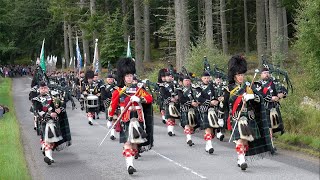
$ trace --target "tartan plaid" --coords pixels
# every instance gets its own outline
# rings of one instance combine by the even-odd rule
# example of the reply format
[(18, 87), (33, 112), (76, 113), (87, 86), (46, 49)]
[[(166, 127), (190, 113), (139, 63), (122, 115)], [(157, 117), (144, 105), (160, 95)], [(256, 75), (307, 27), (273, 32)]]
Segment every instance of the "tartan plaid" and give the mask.
[(58, 146), (66, 142), (71, 142), (71, 133), (68, 120), (67, 114), (68, 113), (64, 112), (60, 114), (59, 113), (59, 117), (58, 126), (60, 127), (60, 131), (61, 131), (63, 139), (55, 144), (55, 146)]

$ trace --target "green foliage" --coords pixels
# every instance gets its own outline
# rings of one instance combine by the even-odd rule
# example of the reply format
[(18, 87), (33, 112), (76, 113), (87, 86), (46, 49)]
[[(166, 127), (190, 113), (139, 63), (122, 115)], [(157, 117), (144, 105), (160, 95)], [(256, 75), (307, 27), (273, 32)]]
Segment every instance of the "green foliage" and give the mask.
[(20, 135), (19, 125), (16, 118), (14, 110), (12, 92), (11, 90), (12, 80), (8, 78), (4, 79), (0, 78), (0, 104), (3, 104), (9, 107), (10, 112), (5, 114), (0, 120), (0, 125), (1, 129), (0, 134), (0, 167), (1, 171), (0, 175), (0, 179), (31, 179), (27, 166), (23, 152), (23, 147), (21, 142)]
[(295, 46), (297, 50), (298, 50), (300, 54), (299, 58), (302, 63), (300, 64), (305, 64), (309, 73), (313, 79), (309, 84), (310, 87), (315, 90), (319, 90), (320, 88), (319, 83), (320, 85), (320, 48), (319, 50), (320, 44), (320, 24), (319, 22), (320, 16), (319, 12), (320, 2), (319, 0), (310, 0), (306, 1), (301, 1), (300, 4), (301, 8), (298, 10), (298, 14), (296, 20), (297, 24), (296, 27), (297, 31), (296, 38), (298, 39)]
[[(281, 101), (281, 110), (282, 116), (284, 123), (285, 131), (289, 134), (295, 134), (302, 137), (307, 136), (311, 137), (315, 139), (320, 139), (320, 122), (319, 124), (320, 111), (315, 109), (315, 108), (308, 105), (302, 105), (303, 97), (308, 96), (313, 99), (317, 102), (319, 102), (319, 91), (314, 91), (310, 88), (306, 88), (308, 84), (312, 81), (312, 77), (307, 77), (308, 72), (303, 72), (300, 67), (293, 67), (288, 69), (292, 82), (294, 82), (294, 93), (289, 93), (288, 97)], [(307, 144), (313, 147), (316, 143), (311, 142)], [(297, 73), (298, 68), (300, 69)]]
[(104, 31), (102, 39), (103, 39), (103, 44), (102, 42), (100, 51), (101, 55), (101, 62), (104, 67), (108, 66), (107, 65), (108, 60), (109, 61), (113, 63), (120, 57), (124, 55), (125, 49), (125, 44), (123, 36), (123, 32), (122, 23), (123, 20), (119, 10), (109, 16), (106, 17), (105, 22)]
[(277, 138), (278, 141), (283, 142), (287, 144), (304, 147), (311, 148), (317, 151), (319, 151), (320, 149), (320, 138), (317, 138), (310, 136), (303, 135), (299, 134), (285, 133)]
[(187, 61), (186, 66), (187, 70), (191, 72), (195, 72), (195, 75), (199, 77), (202, 74), (204, 65), (203, 64), (203, 60), (204, 56), (206, 56), (210, 64), (212, 69), (214, 68), (214, 63), (218, 67), (222, 69), (226, 70), (227, 63), (229, 59), (229, 57), (225, 55), (222, 54), (221, 51), (216, 48), (212, 49), (209, 49), (206, 45), (204, 40), (200, 39), (197, 44), (192, 46), (190, 51), (187, 57)]

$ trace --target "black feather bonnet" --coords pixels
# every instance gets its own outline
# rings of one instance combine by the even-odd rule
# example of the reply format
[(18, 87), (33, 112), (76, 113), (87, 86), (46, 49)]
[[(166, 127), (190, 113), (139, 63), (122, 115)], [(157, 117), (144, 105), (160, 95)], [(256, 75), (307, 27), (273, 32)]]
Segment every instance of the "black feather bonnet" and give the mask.
[(239, 74), (243, 74), (247, 72), (247, 63), (244, 57), (239, 55), (235, 55), (229, 60), (228, 65), (228, 76), (229, 84), (231, 84), (235, 83), (234, 78), (235, 75)]
[(134, 75), (136, 73), (135, 62), (131, 59), (133, 58), (120, 58), (117, 63), (117, 78), (118, 86), (121, 87), (125, 86), (125, 84), (124, 79), (125, 75), (130, 74)]

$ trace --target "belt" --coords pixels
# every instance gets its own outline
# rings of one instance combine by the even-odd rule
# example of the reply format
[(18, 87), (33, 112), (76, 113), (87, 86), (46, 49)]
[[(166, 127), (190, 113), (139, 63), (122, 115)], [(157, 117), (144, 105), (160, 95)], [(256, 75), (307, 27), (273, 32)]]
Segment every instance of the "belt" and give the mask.
[(142, 108), (139, 106), (131, 106), (127, 109), (130, 110), (132, 110), (134, 108), (137, 110)]

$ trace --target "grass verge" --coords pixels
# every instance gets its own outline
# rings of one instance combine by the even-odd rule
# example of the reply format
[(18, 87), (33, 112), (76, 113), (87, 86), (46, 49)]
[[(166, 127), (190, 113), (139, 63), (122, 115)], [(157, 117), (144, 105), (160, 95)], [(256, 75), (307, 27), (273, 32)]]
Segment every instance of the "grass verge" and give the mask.
[(10, 112), (5, 114), (0, 120), (0, 179), (31, 179), (23, 152), (23, 147), (21, 142), (19, 125), (17, 121), (13, 104), (13, 98), (11, 90), (12, 84), (12, 80), (7, 78), (2, 80), (0, 77), (0, 103), (9, 107)]

